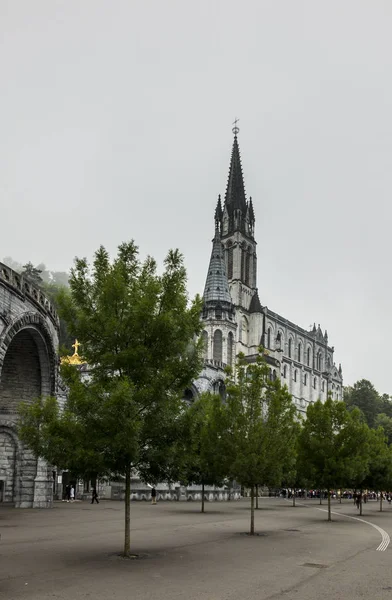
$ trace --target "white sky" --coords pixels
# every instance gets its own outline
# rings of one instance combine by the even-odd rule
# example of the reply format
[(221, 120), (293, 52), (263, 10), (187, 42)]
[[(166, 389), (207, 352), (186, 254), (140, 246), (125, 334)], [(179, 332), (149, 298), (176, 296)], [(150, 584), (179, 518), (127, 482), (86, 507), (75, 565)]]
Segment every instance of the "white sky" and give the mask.
[(261, 303), (305, 328), (315, 322), (328, 330), (337, 363), (341, 361), (346, 385), (368, 377), (380, 392), (391, 393), (389, 344), (392, 334), (390, 314), (390, 249), (392, 129), (392, 2), (385, 0), (164, 0), (0, 0), (0, 257), (8, 255), (22, 262), (44, 262), (52, 270), (68, 270), (75, 255), (89, 257), (101, 243), (113, 253), (120, 242), (134, 237), (143, 256), (148, 252), (161, 261), (169, 247), (179, 247), (186, 257), (191, 295), (203, 291), (214, 228), (213, 216), (218, 193), (224, 194), (232, 142), (231, 123), (236, 115), (241, 119), (239, 138), (247, 193), (254, 198), (258, 247), (258, 284)]

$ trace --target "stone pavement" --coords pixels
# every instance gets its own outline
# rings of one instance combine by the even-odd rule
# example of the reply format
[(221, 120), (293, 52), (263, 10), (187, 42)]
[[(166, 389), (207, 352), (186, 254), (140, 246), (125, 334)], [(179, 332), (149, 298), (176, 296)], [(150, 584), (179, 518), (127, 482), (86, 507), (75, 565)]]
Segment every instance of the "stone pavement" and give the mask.
[[(278, 598), (307, 600), (324, 597), (349, 600), (367, 597), (382, 600), (392, 598), (392, 548), (382, 552), (376, 550), (382, 539), (381, 533), (366, 523), (335, 516), (335, 522), (328, 523), (317, 501), (302, 501), (306, 506), (292, 507), (288, 500), (260, 499), (260, 510), (256, 512), (256, 529), (261, 535), (251, 538), (245, 534), (249, 526), (249, 501), (245, 499), (238, 502), (206, 503), (206, 514), (200, 514), (198, 504), (161, 502), (155, 506), (140, 502), (131, 504), (132, 532), (132, 550), (142, 556), (136, 560), (125, 560), (118, 557), (123, 541), (123, 503), (103, 501), (97, 506), (86, 503), (56, 503), (53, 510), (26, 510), (0, 506), (0, 597), (9, 600), (81, 600), (148, 600), (152, 599), (263, 600)], [(377, 502), (365, 505), (363, 518), (383, 529), (392, 537), (392, 508), (386, 504), (384, 513), (379, 514)], [(357, 511), (350, 500), (340, 505), (334, 502), (333, 511), (357, 517)]]

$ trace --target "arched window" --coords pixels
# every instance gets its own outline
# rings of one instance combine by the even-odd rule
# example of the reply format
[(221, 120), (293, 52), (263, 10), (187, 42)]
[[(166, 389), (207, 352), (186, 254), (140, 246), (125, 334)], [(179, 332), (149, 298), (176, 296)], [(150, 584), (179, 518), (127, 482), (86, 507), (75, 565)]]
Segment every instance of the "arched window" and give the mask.
[(241, 340), (243, 344), (246, 345), (248, 344), (248, 322), (246, 318), (244, 316), (241, 323), (240, 336), (240, 342)]
[(310, 347), (308, 347), (307, 350), (307, 366), (310, 366)]
[(208, 359), (208, 335), (207, 331), (203, 331), (202, 335), (203, 343), (204, 358), (207, 359)]
[(244, 283), (245, 281), (246, 265), (246, 261), (247, 251), (245, 242), (242, 246), (241, 251), (241, 279)]
[(292, 338), (289, 338), (288, 345), (288, 355), (290, 359), (292, 355)]
[(245, 261), (245, 282), (248, 286), (250, 283), (250, 252), (249, 250), (246, 254)]
[(218, 329), (214, 331), (213, 350), (213, 356), (214, 360), (222, 362), (222, 331)]
[(306, 387), (307, 383), (307, 374), (304, 374), (304, 384)]
[(296, 383), (297, 379), (297, 370), (295, 370), (294, 373), (294, 380)]
[(283, 376), (286, 380), (287, 374), (287, 367), (288, 366), (284, 365), (283, 372)]
[(271, 348), (271, 328), (268, 328), (267, 335), (267, 348)]
[(313, 386), (315, 390), (316, 389), (316, 385), (317, 381), (316, 383), (316, 378), (314, 378)]
[(277, 349), (280, 349), (281, 347), (282, 339), (281, 332), (279, 331), (276, 338), (276, 345)]
[(274, 368), (273, 373), (272, 380), (275, 381), (277, 377), (276, 371)]
[(234, 250), (231, 239), (228, 243), (228, 264), (227, 273), (228, 279), (232, 279), (233, 277), (233, 252)]
[(301, 362), (302, 349), (302, 345), (300, 342), (298, 345), (298, 362)]
[(317, 354), (316, 366), (317, 370), (321, 371), (321, 354), (320, 350)]
[(233, 362), (233, 344), (234, 346), (233, 339), (233, 333), (229, 332), (227, 339), (227, 364), (232, 366)]
[(322, 385), (322, 390), (324, 393), (325, 389), (325, 383), (323, 380)]

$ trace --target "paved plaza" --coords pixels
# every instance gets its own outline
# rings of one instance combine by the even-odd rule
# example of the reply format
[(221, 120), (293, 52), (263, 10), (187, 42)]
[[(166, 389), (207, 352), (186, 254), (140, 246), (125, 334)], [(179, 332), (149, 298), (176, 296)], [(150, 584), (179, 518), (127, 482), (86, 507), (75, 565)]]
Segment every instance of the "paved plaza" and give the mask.
[(141, 556), (135, 560), (125, 560), (117, 556), (122, 547), (124, 504), (119, 502), (101, 501), (98, 506), (87, 503), (56, 503), (52, 510), (26, 510), (0, 506), (0, 597), (9, 600), (80, 600), (148, 600), (152, 599), (261, 600), (276, 598), (310, 600), (316, 598), (356, 599), (366, 597), (390, 600), (392, 593), (392, 551), (390, 546), (384, 550), (392, 531), (392, 508), (386, 504), (384, 513), (379, 514), (377, 502), (370, 502), (364, 508), (363, 522), (347, 518), (342, 515), (359, 516), (351, 501), (333, 504), (335, 522), (329, 523), (317, 501), (301, 501), (303, 505), (293, 508), (288, 500), (260, 499), (260, 509), (256, 513), (256, 529), (261, 535), (251, 538), (245, 534), (249, 525), (249, 500), (245, 499), (237, 502), (207, 503), (205, 515), (200, 514), (198, 504), (186, 502), (177, 503), (161, 502), (155, 506), (139, 502), (132, 503), (132, 550)]

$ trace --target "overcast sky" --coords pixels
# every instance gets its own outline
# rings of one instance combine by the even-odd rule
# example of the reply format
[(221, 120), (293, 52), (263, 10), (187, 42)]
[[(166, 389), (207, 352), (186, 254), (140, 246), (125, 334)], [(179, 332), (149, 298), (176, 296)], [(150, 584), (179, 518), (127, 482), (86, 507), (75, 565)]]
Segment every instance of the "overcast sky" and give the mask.
[(22, 262), (44, 262), (53, 270), (69, 270), (75, 255), (90, 257), (101, 243), (113, 252), (121, 241), (135, 238), (143, 256), (149, 252), (161, 262), (169, 247), (179, 247), (186, 257), (191, 295), (203, 291), (214, 229), (213, 215), (218, 194), (225, 191), (232, 140), (232, 120), (239, 116), (239, 139), (247, 193), (254, 201), (258, 247), (258, 286), (261, 303), (306, 329), (315, 322), (328, 330), (330, 344), (335, 346), (335, 360), (342, 363), (345, 385), (368, 377), (380, 391), (392, 394), (390, 341), (392, 337), (390, 252), (392, 165), (392, 4), (390, 0), (123, 0), (0, 0), (0, 254)]

